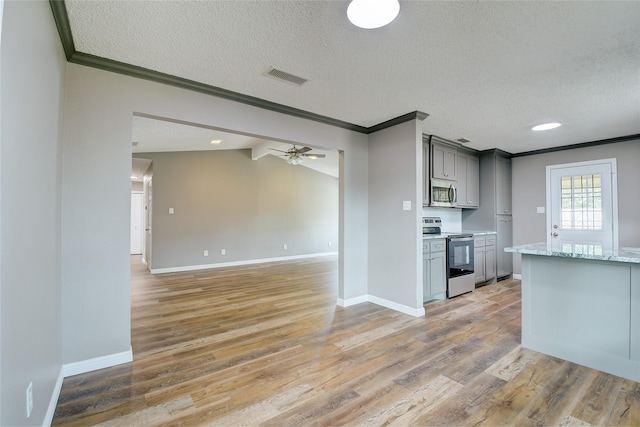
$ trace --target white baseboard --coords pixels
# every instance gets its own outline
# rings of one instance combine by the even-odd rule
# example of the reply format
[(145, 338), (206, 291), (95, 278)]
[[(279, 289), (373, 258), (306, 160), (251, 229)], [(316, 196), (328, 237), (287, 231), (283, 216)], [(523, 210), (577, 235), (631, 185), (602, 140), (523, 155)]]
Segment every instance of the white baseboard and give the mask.
[(128, 351), (94, 358), (82, 361), (69, 363), (63, 365), (63, 371), (64, 377), (72, 376), (109, 367), (127, 363), (133, 361), (133, 355), (131, 347)]
[(337, 255), (339, 252), (328, 252), (324, 253), (319, 253), (280, 257), (235, 261), (230, 262), (187, 266), (150, 269), (151, 274), (159, 274), (181, 272), (209, 269), (224, 267), (229, 267), (254, 264), (301, 259), (325, 256)]
[(48, 408), (43, 421), (43, 427), (47, 427), (51, 426), (62, 386), (64, 377), (64, 369), (62, 366), (61, 368), (51, 397)]
[(365, 295), (345, 300), (339, 298), (336, 304), (342, 307), (348, 307), (365, 302), (369, 302), (397, 311), (416, 317), (420, 317), (425, 315), (424, 306), (418, 309), (407, 306), (391, 301), (371, 295)]
[(520, 274), (513, 274), (512, 277), (513, 279), (522, 280), (522, 275)]
[(410, 315), (414, 317), (420, 317), (425, 315), (425, 311), (424, 307), (415, 308), (374, 296), (368, 294), (368, 300), (373, 303), (384, 307)]
[(342, 307), (347, 307), (359, 304), (364, 302), (368, 302), (368, 301), (367, 295), (363, 295), (358, 297), (353, 298), (345, 299), (338, 298), (337, 304)]

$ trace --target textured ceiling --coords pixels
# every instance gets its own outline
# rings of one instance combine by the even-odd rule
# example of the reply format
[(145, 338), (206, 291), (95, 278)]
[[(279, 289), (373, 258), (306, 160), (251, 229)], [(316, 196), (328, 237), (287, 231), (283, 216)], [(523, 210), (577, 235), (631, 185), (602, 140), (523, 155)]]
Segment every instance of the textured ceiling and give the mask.
[[(388, 26), (375, 30), (360, 30), (346, 20), (347, 1), (65, 1), (76, 50), (173, 75), (367, 127), (416, 110), (430, 114), (423, 124), (423, 132), (454, 140), (462, 137), (471, 140), (468, 146), (478, 149), (499, 148), (512, 153), (612, 138), (640, 133), (640, 1), (588, 1), (402, 1), (399, 17)], [(301, 87), (285, 83), (263, 75), (272, 66), (310, 80)], [(533, 134), (529, 127), (553, 119), (564, 124), (556, 130)]]
[[(139, 153), (183, 151), (196, 151), (250, 149), (252, 159), (257, 160), (266, 155), (271, 155), (282, 158), (286, 162), (286, 158), (281, 151), (286, 151), (293, 146), (289, 143), (275, 141), (242, 134), (231, 133), (192, 123), (187, 123), (155, 117), (134, 115), (132, 121), (132, 153)], [(327, 157), (320, 159), (304, 159), (301, 165), (338, 178), (339, 162), (337, 150), (323, 150), (316, 147), (311, 147), (314, 154), (323, 154)], [(132, 176), (138, 177), (133, 181), (142, 181), (143, 176), (149, 165), (133, 160)], [(220, 142), (216, 144), (211, 143), (215, 140)]]

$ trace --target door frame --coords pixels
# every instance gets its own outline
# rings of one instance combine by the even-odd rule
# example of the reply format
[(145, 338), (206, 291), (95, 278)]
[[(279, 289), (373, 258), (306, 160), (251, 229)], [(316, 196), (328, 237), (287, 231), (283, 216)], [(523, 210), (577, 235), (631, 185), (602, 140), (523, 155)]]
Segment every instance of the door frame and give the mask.
[(546, 241), (550, 243), (551, 241), (550, 237), (553, 231), (552, 226), (552, 217), (551, 178), (551, 174), (553, 170), (567, 168), (601, 165), (605, 164), (610, 166), (611, 170), (611, 212), (613, 247), (614, 252), (618, 250), (618, 200), (617, 177), (617, 158), (609, 158), (607, 159), (602, 159), (551, 165), (546, 165), (546, 202), (547, 210), (546, 219), (547, 227)]

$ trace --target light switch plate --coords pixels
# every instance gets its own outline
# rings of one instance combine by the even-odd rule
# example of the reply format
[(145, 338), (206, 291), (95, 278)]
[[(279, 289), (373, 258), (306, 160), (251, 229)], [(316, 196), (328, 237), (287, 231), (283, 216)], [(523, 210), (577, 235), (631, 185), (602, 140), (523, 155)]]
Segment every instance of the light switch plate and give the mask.
[(174, 208), (169, 208), (169, 214), (174, 214)]
[(546, 213), (545, 212), (545, 208), (544, 206), (542, 207), (537, 207), (537, 213), (542, 214)]
[(406, 211), (410, 211), (411, 209), (411, 201), (403, 201), (403, 210)]

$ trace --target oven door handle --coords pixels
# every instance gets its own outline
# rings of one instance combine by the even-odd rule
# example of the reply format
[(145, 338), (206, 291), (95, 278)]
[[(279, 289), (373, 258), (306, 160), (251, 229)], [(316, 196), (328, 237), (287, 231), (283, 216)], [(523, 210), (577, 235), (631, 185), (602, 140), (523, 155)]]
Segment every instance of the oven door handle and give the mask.
[(448, 239), (452, 242), (465, 242), (470, 241), (470, 242), (474, 241), (474, 237), (472, 236), (470, 237), (449, 237)]

